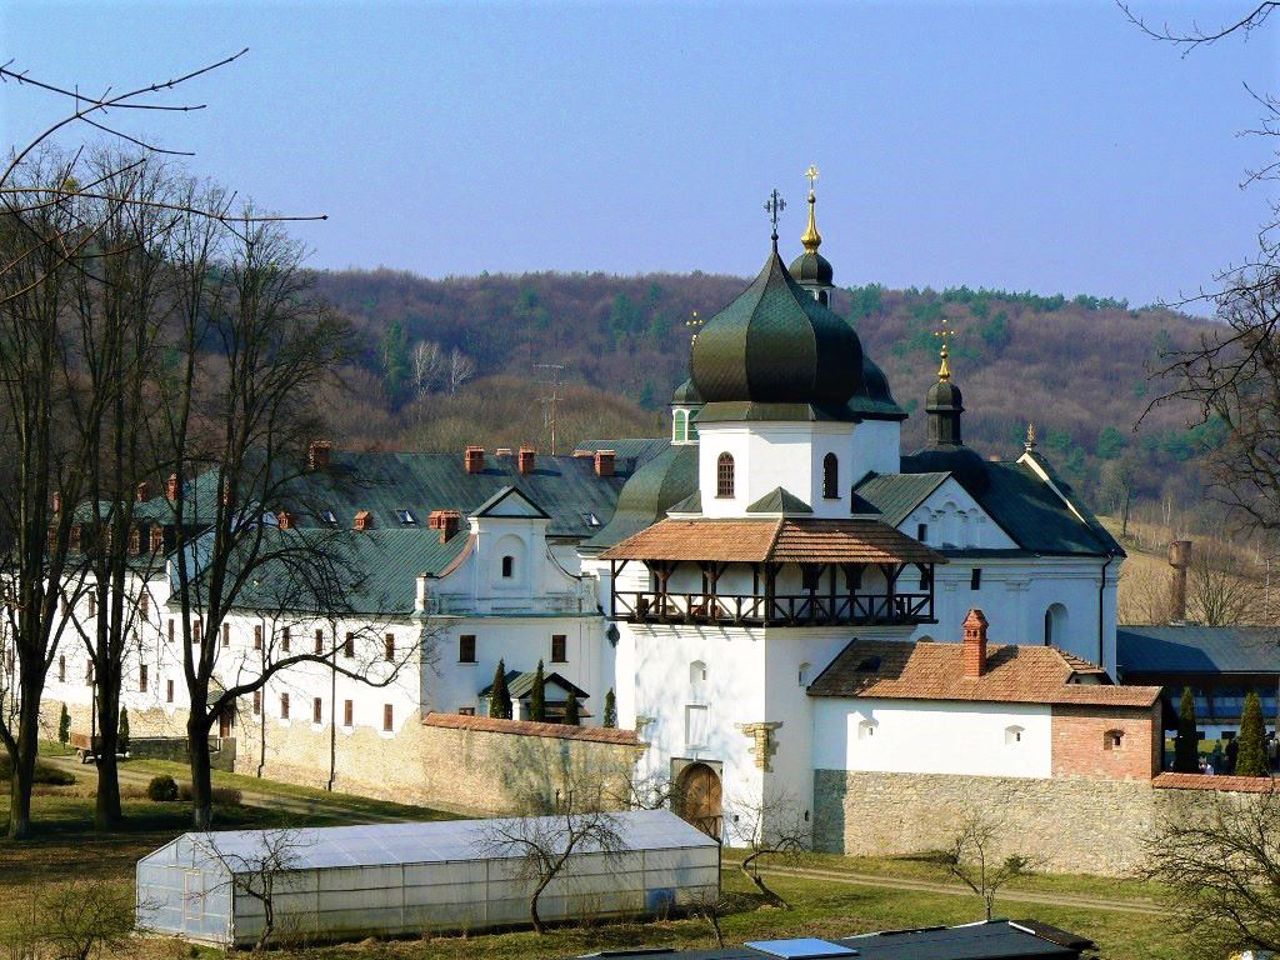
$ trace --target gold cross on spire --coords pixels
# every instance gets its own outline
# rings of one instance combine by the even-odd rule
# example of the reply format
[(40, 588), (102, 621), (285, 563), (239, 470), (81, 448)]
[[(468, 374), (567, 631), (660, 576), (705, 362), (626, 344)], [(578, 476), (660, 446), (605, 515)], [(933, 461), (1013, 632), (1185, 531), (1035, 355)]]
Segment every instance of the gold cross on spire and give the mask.
[(816, 226), (815, 206), (816, 200), (814, 185), (819, 176), (819, 171), (815, 164), (810, 164), (804, 175), (809, 181), (808, 203), (809, 207), (807, 228), (801, 238), (804, 249), (809, 253), (816, 253), (822, 241), (821, 236)]
[(813, 191), (815, 183), (819, 178), (819, 171), (815, 164), (810, 164), (804, 175), (809, 180), (810, 186), (810, 191)]
[(941, 327), (933, 335), (941, 339), (940, 356), (941, 360), (938, 375), (940, 383), (949, 381), (951, 374), (949, 363), (949, 341), (957, 335), (957, 331), (948, 326), (950, 319), (944, 316), (940, 321)]

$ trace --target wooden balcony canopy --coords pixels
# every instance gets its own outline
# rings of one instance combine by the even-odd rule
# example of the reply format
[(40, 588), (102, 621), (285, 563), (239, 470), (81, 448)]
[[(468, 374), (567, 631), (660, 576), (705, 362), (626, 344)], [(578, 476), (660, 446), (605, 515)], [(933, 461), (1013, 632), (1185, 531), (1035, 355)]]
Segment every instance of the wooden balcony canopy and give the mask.
[(639, 560), (643, 561), (808, 564), (946, 564), (946, 557), (884, 523), (871, 520), (770, 518), (766, 519), (731, 519), (663, 520), (603, 552), (602, 559), (614, 561)]

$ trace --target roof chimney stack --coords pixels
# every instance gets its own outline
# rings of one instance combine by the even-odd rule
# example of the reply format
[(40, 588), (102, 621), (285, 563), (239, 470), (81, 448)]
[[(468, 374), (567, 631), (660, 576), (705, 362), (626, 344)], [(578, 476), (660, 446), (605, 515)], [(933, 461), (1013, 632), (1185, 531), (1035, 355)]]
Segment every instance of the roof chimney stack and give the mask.
[(485, 449), (481, 446), (467, 446), (464, 455), (465, 469), (468, 474), (480, 474), (485, 468)]
[(145, 480), (136, 485), (135, 494), (137, 503), (143, 503), (150, 499), (150, 490), (149, 485)]
[(963, 650), (963, 673), (965, 677), (977, 678), (983, 676), (987, 670), (987, 632), (988, 622), (981, 610), (973, 607), (969, 612), (963, 624), (964, 629)]
[(312, 471), (328, 469), (330, 462), (332, 445), (330, 441), (324, 440), (311, 441), (308, 450), (308, 470)]
[(1191, 557), (1192, 542), (1188, 540), (1177, 540), (1169, 543), (1168, 561), (1173, 570), (1170, 594), (1170, 619), (1175, 622), (1186, 622), (1187, 573)]
[(520, 474), (525, 475), (533, 473), (535, 468), (536, 451), (533, 447), (520, 446), (518, 456), (518, 467)]
[(288, 531), (296, 528), (296, 518), (294, 514), (286, 510), (282, 510), (277, 515), (277, 519), (278, 529), (282, 531)]
[(373, 527), (373, 517), (370, 511), (366, 510), (360, 510), (355, 515), (353, 529), (362, 532), (367, 531)]
[(168, 478), (166, 482), (166, 498), (172, 503), (176, 503), (179, 498), (181, 491), (181, 483), (176, 473), (172, 473)]
[(428, 517), (428, 528), (438, 530), (441, 544), (447, 542), (460, 530), (461, 514), (458, 510), (433, 510)]
[(597, 450), (594, 456), (595, 473), (599, 477), (609, 477), (614, 476), (616, 455), (614, 450)]

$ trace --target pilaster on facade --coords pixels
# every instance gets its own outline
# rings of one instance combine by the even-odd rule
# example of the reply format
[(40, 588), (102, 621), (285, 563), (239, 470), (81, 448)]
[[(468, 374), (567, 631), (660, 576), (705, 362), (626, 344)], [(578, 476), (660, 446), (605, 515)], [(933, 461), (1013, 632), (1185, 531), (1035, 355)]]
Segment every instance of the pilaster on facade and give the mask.
[(748, 751), (753, 757), (756, 768), (766, 773), (773, 773), (771, 761), (779, 748), (773, 735), (774, 731), (782, 727), (782, 721), (734, 724), (737, 729), (753, 741)]

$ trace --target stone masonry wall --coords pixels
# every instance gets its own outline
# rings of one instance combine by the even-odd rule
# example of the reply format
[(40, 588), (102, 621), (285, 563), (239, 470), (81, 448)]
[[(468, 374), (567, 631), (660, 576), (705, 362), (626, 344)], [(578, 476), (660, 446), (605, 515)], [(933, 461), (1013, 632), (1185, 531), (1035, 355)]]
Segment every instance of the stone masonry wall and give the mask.
[[(583, 787), (583, 783), (603, 783), (610, 795), (621, 795), (639, 748), (635, 743), (606, 742), (525, 730), (553, 726), (508, 721), (510, 732), (429, 725), (417, 716), (407, 718), (393, 735), (365, 726), (333, 731), (334, 790), (470, 814), (524, 812)], [(331, 732), (329, 726), (294, 720), (287, 725), (269, 717), (266, 724), (266, 750), (262, 750), (262, 729), (257, 718), (243, 718), (238, 728), (236, 772), (321, 788), (327, 786), (330, 768)]]
[(814, 841), (816, 849), (853, 855), (906, 855), (944, 848), (955, 835), (963, 818), (977, 811), (987, 811), (998, 821), (999, 857), (1017, 854), (1036, 858), (1047, 871), (1124, 875), (1143, 865), (1143, 840), (1166, 817), (1184, 820), (1219, 798), (1229, 802), (1246, 802), (1249, 795), (1263, 789), (1243, 778), (1210, 777), (1178, 780), (1179, 775), (1162, 774), (1153, 780), (1104, 780), (1081, 778), (1030, 779), (923, 774), (868, 773), (823, 770), (815, 771)]

